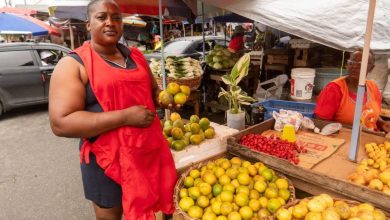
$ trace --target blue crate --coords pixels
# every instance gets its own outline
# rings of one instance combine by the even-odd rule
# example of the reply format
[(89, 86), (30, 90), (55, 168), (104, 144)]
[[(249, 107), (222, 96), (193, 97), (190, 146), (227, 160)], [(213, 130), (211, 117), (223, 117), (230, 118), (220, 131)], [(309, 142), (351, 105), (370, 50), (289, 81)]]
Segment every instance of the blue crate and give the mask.
[(316, 104), (314, 103), (297, 102), (293, 101), (275, 100), (268, 100), (259, 102), (252, 104), (252, 107), (257, 106), (263, 106), (266, 110), (266, 111), (264, 115), (264, 120), (266, 120), (270, 118), (272, 118), (272, 112), (274, 111), (279, 112), (280, 109), (291, 110), (299, 112), (304, 116), (310, 118), (314, 118), (314, 111)]

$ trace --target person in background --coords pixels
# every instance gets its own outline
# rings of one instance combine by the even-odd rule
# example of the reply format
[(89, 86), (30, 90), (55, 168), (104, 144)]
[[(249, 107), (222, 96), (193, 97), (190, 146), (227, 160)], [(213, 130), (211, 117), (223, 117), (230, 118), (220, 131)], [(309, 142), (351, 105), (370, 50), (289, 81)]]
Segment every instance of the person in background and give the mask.
[[(351, 54), (347, 64), (348, 76), (339, 78), (329, 83), (321, 92), (318, 98), (317, 104), (314, 112), (316, 117), (321, 119), (339, 122), (348, 125), (352, 125), (353, 121), (356, 101), (357, 91), (359, 81), (362, 56), (362, 51), (356, 51)], [(363, 110), (361, 120), (362, 125), (369, 130), (390, 132), (390, 122), (383, 121), (380, 117), (382, 98), (381, 94), (375, 82), (371, 80), (366, 80), (366, 92), (364, 93), (363, 106)], [(375, 60), (374, 55), (370, 50), (366, 74), (374, 68), (374, 64)]]
[(229, 51), (233, 53), (236, 53), (243, 49), (244, 49), (244, 29), (241, 25), (237, 25), (239, 26), (236, 26), (232, 37), (231, 38), (228, 48)]
[(134, 48), (130, 49), (118, 42), (123, 33), (122, 14), (116, 2), (112, 0), (92, 0), (87, 7), (87, 13), (88, 17), (87, 28), (91, 35), (91, 39), (62, 59), (55, 68), (51, 79), (49, 97), (49, 117), (52, 130), (55, 135), (63, 137), (80, 138), (80, 158), (82, 179), (85, 197), (92, 202), (97, 220), (121, 220), (124, 213), (125, 219), (137, 219), (150, 220), (155, 219), (154, 213), (160, 210), (168, 214), (174, 212), (173, 199), (173, 193), (177, 178), (175, 166), (168, 144), (161, 131), (160, 121), (156, 113), (156, 106), (159, 88), (151, 73), (147, 62), (141, 52)]

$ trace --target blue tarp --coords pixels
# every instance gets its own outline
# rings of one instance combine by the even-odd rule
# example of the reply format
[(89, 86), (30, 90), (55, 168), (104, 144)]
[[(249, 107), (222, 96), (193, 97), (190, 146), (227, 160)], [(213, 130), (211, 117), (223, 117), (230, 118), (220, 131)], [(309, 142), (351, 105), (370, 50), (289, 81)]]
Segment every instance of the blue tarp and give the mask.
[(2, 12), (1, 14), (0, 12), (0, 34), (31, 34), (34, 36), (48, 35), (48, 30), (45, 29), (37, 24), (34, 23), (17, 15)]

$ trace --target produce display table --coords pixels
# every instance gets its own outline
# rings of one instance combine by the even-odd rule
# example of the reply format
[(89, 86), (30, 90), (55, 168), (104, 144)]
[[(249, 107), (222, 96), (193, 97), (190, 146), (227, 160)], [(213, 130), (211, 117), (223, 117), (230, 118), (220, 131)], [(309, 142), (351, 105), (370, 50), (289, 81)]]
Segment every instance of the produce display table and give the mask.
[[(294, 165), (287, 161), (282, 159), (252, 150), (238, 143), (239, 139), (246, 134), (255, 133), (260, 134), (265, 131), (273, 128), (275, 120), (271, 119), (259, 124), (248, 128), (234, 135), (228, 139), (228, 153), (254, 161), (260, 161), (264, 163), (268, 166), (286, 175), (293, 183), (295, 187), (311, 194), (329, 193), (335, 197), (344, 198), (349, 198), (363, 202), (368, 202), (388, 212), (390, 211), (390, 196), (378, 191), (362, 186), (351, 183), (347, 179), (348, 175), (352, 173), (356, 168), (357, 164), (349, 160), (348, 156), (351, 137), (351, 129), (347, 128), (342, 128), (340, 132), (331, 136), (337, 138), (344, 139), (345, 143), (331, 156), (309, 169)], [(360, 146), (358, 156), (358, 161), (365, 157), (364, 144), (373, 142), (382, 143), (385, 141), (385, 137), (363, 132), (360, 137)], [(318, 120), (314, 120), (316, 125), (321, 128), (326, 122)]]
[(210, 124), (215, 130), (215, 137), (211, 139), (207, 139), (198, 145), (191, 145), (187, 146), (184, 150), (180, 151), (171, 150), (175, 163), (176, 169), (180, 171), (194, 163), (196, 163), (226, 152), (227, 148), (227, 140), (228, 136), (232, 135), (238, 132), (238, 130), (227, 127), (228, 126), (221, 125), (211, 122)]

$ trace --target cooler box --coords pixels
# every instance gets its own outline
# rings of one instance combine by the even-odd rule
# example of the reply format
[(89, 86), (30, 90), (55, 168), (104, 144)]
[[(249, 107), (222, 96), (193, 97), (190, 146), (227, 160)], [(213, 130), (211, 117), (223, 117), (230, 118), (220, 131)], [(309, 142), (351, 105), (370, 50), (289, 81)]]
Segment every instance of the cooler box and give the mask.
[(211, 122), (210, 124), (215, 130), (215, 135), (213, 139), (206, 139), (199, 145), (188, 145), (184, 150), (180, 151), (171, 150), (175, 163), (176, 169), (181, 169), (186, 167), (192, 164), (192, 163), (196, 163), (225, 152), (226, 152), (227, 148), (227, 137), (238, 132), (238, 130), (230, 128), (226, 126), (221, 125)]
[(309, 103), (292, 101), (276, 100), (268, 100), (260, 102), (259, 102), (252, 104), (252, 107), (257, 106), (262, 106), (267, 110), (264, 114), (264, 121), (273, 117), (272, 114), (273, 111), (279, 112), (280, 109), (291, 110), (299, 112), (304, 116), (308, 117), (309, 118), (314, 118), (314, 115), (315, 103)]

